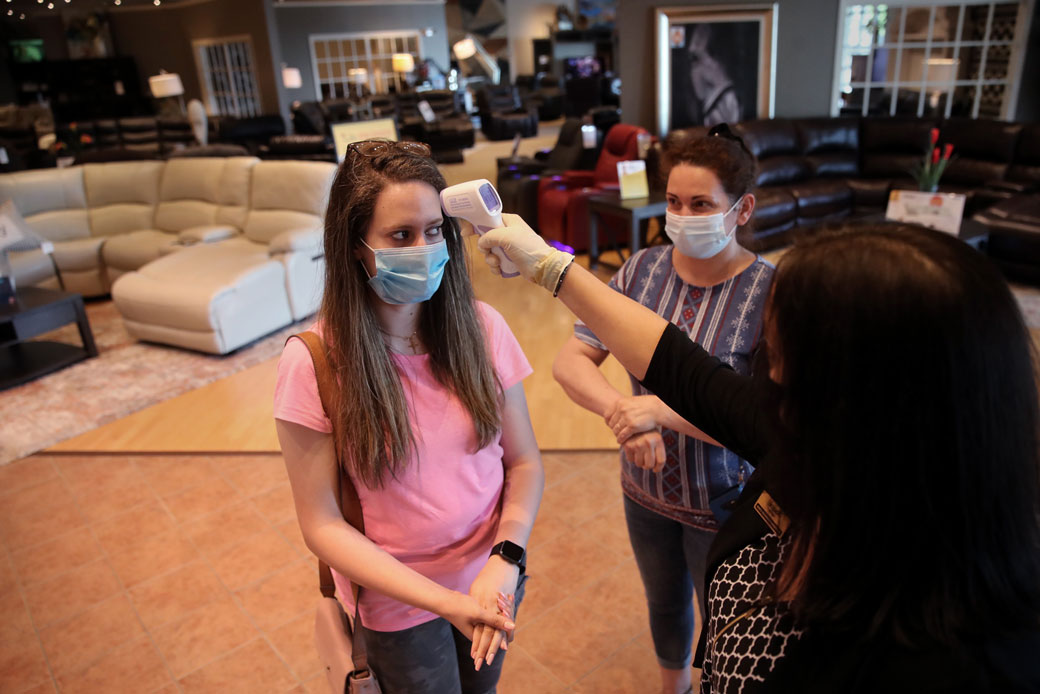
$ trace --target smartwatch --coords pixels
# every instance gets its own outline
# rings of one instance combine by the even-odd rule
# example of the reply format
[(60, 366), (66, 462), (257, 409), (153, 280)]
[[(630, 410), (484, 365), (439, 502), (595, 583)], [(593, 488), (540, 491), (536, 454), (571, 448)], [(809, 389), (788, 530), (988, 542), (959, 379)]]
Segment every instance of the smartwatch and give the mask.
[(498, 543), (492, 547), (490, 556), (498, 555), (511, 564), (517, 565), (522, 576), (525, 571), (525, 549), (519, 545), (507, 540)]

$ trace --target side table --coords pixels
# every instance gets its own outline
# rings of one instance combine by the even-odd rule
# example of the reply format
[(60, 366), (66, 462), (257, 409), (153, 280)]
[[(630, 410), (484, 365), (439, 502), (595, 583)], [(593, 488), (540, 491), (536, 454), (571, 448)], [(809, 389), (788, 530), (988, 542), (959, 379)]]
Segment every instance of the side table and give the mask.
[(663, 193), (654, 191), (649, 197), (641, 198), (621, 199), (619, 192), (613, 191), (594, 195), (588, 198), (590, 267), (597, 267), (599, 254), (599, 243), (598, 234), (600, 217), (605, 216), (619, 217), (625, 220), (630, 230), (630, 253), (633, 254), (639, 250), (644, 241), (649, 220), (653, 218), (664, 218), (667, 208), (667, 202)]
[[(36, 287), (28, 287), (15, 291), (16, 302), (12, 304), (0, 304), (0, 390), (20, 385), (38, 377), (82, 360), (98, 356), (98, 351), (88, 321), (81, 295)], [(77, 323), (83, 346), (48, 341), (31, 341), (32, 338), (70, 323)]]

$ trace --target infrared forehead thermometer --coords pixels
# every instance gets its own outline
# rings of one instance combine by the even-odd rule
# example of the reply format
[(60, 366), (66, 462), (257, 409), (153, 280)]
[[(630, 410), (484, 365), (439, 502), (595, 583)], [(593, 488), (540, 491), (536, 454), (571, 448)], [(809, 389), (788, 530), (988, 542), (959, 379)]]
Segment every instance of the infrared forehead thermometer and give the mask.
[[(502, 217), (502, 202), (494, 186), (485, 178), (458, 184), (445, 188), (441, 193), (442, 207), (446, 215), (464, 219), (472, 224), (476, 232), (481, 235), (493, 229), (503, 226)], [(514, 277), (519, 275), (518, 269), (499, 247), (492, 250), (501, 260), (500, 269), (503, 277)]]

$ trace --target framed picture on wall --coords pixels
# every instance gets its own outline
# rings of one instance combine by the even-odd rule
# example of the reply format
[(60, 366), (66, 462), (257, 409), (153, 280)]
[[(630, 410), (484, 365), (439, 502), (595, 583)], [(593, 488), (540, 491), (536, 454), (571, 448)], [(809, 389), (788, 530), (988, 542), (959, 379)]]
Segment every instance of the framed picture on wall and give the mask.
[(657, 123), (660, 136), (679, 128), (772, 117), (774, 108), (776, 35), (778, 7), (777, 3), (663, 7), (655, 9)]

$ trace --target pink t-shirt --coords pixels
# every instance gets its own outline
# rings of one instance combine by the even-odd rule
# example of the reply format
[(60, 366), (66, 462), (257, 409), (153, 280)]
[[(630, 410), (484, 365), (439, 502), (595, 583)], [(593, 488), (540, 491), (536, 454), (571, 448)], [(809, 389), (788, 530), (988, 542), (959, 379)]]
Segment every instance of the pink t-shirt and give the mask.
[[(428, 355), (392, 355), (402, 380), (417, 447), (402, 473), (379, 489), (369, 489), (352, 476), (361, 501), (367, 537), (404, 564), (444, 586), (465, 593), (486, 562), (497, 531), (504, 474), (500, 432), (489, 445), (473, 453), (476, 435), (472, 420), (460, 401), (437, 382), (430, 371)], [(273, 416), (325, 433), (331, 433), (331, 422), (323, 413), (310, 354), (302, 340), (288, 340), (279, 362)], [(478, 312), (483, 322), (489, 352), (504, 389), (510, 388), (533, 371), (502, 315), (489, 306), (478, 301)], [(374, 590), (364, 590), (361, 601), (361, 620), (367, 628), (379, 631), (398, 631), (432, 620), (436, 615), (387, 597)], [(349, 612), (354, 608), (348, 581), (333, 570), (338, 593)]]

